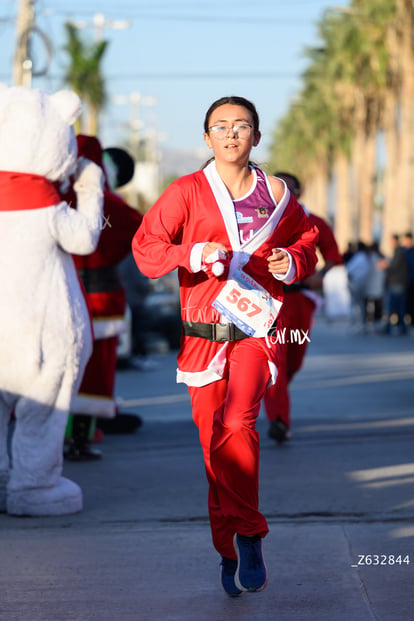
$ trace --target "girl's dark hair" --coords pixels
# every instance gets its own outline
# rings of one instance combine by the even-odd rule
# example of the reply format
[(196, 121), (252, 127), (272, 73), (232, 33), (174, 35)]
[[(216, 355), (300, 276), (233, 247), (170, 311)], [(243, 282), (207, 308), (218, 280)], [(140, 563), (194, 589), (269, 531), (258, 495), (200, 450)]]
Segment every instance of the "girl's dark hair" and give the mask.
[(301, 195), (302, 191), (302, 187), (300, 182), (298, 178), (294, 174), (286, 172), (276, 172), (272, 175), (279, 178), (284, 180), (288, 188), (295, 196), (297, 199)]
[[(259, 117), (255, 105), (251, 101), (239, 96), (225, 96), (213, 102), (207, 111), (204, 121), (204, 130), (207, 135), (209, 132), (210, 118), (215, 109), (223, 105), (227, 104), (243, 106), (252, 113), (253, 127), (255, 133), (259, 132)], [(210, 158), (201, 166), (201, 170), (205, 168), (210, 162), (214, 160), (214, 156)], [(248, 163), (253, 164), (253, 161)]]
[(249, 110), (252, 115), (254, 132), (257, 133), (259, 130), (259, 117), (256, 108), (252, 102), (242, 97), (236, 96), (225, 96), (213, 102), (207, 111), (204, 122), (204, 130), (207, 134), (209, 131), (210, 118), (215, 109), (223, 105), (228, 104), (242, 106)]

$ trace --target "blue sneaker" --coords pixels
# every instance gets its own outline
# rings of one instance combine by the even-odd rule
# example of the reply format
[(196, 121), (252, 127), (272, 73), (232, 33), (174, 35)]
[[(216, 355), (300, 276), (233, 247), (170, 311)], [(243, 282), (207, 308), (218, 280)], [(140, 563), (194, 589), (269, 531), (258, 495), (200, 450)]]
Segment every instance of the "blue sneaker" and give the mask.
[(244, 592), (237, 587), (234, 580), (234, 576), (236, 571), (238, 562), (235, 560), (224, 557), (222, 557), (220, 573), (221, 583), (224, 590), (230, 597), (239, 597)]
[(249, 537), (235, 533), (234, 538), (234, 547), (238, 557), (238, 563), (234, 579), (236, 587), (243, 591), (248, 591), (253, 592), (262, 590), (266, 587), (268, 580), (268, 575), (262, 552), (262, 541), (261, 537), (257, 535)]

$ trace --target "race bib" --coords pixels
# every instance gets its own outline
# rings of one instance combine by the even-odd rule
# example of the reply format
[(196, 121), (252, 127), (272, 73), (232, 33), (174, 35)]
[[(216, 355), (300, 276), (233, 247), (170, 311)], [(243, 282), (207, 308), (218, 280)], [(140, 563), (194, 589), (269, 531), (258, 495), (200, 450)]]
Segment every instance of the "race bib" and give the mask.
[(212, 305), (216, 309), (225, 317), (234, 324), (246, 334), (258, 338), (265, 337), (270, 328), (273, 324), (280, 310), (282, 303), (274, 298), (258, 283), (251, 277), (242, 271), (237, 271), (227, 283), (215, 300)]

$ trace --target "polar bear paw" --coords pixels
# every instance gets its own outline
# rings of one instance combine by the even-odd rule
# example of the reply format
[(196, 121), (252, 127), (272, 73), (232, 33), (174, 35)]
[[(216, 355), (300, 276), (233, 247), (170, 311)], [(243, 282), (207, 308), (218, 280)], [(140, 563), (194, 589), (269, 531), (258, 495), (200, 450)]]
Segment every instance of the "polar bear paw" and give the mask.
[(10, 491), (7, 496), (6, 508), (9, 515), (38, 517), (43, 516), (55, 516), (76, 513), (82, 511), (83, 505), (83, 501), (81, 488), (75, 483), (68, 479), (61, 477), (56, 485), (52, 487), (44, 488), (25, 489)]
[(89, 192), (97, 193), (102, 191), (104, 180), (103, 170), (93, 162), (83, 157), (79, 157), (77, 164), (77, 167), (75, 175), (76, 179), (74, 185), (74, 189), (76, 193)]

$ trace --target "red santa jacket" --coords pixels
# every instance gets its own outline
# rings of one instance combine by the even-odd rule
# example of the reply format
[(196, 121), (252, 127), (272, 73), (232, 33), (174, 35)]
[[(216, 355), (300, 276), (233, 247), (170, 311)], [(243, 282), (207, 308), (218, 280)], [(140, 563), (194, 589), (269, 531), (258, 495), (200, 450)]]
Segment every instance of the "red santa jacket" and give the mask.
[(340, 254), (336, 240), (332, 230), (328, 223), (321, 217), (311, 212), (308, 215), (310, 223), (318, 228), (319, 236), (317, 246), (325, 262), (331, 262), (335, 265), (342, 265), (343, 261), (341, 254)]
[[(327, 222), (319, 216), (311, 212), (307, 211), (306, 207), (302, 205), (303, 208), (308, 217), (310, 223), (318, 229), (319, 235), (317, 244), (317, 248), (325, 263), (331, 263), (334, 265), (342, 265), (343, 261), (333, 231)], [(292, 297), (292, 294), (299, 294), (304, 296), (313, 301), (316, 311), (322, 306), (323, 302), (322, 291), (312, 288), (306, 283), (296, 283), (291, 286), (287, 285), (284, 288), (286, 294), (285, 303), (283, 310), (283, 314), (289, 311), (291, 304), (294, 306), (298, 304), (296, 295)]]
[[(118, 272), (118, 265), (131, 251), (131, 242), (142, 220), (141, 214), (136, 210), (128, 205), (121, 197), (110, 190), (106, 181), (104, 192), (103, 217), (100, 236), (97, 248), (92, 254), (86, 256), (74, 255), (74, 262), (86, 293), (87, 303), (92, 315), (95, 339), (99, 339), (119, 335), (124, 329), (124, 317), (126, 302), (125, 290)], [(92, 136), (78, 135), (77, 139), (78, 145), (78, 155), (83, 156), (94, 162), (105, 171), (102, 158), (103, 151), (98, 139)], [(74, 194), (68, 199), (76, 206)]]
[[(232, 251), (231, 270), (239, 266), (276, 299), (283, 301), (283, 283), (269, 272), (267, 258), (274, 248), (284, 248), (290, 253), (296, 268), (296, 278), (301, 279), (313, 272), (316, 262), (315, 243), (319, 234), (310, 224), (303, 210), (287, 189), (281, 201), (277, 204), (273, 213), (263, 226), (252, 238), (241, 244), (233, 203), (212, 162), (207, 168), (176, 180), (165, 191), (147, 213), (133, 240), (132, 247), (135, 260), (141, 272), (151, 278), (159, 277), (178, 267), (182, 320), (207, 323), (220, 321), (222, 315), (211, 305), (226, 283), (226, 277), (217, 278), (202, 271), (193, 273), (189, 259), (195, 243), (220, 242)], [(183, 336), (178, 357), (178, 369), (177, 380), (191, 385), (200, 386), (221, 378), (225, 366), (227, 344), (219, 343), (190, 336)], [(262, 337), (261, 341), (270, 361), (273, 353)]]

